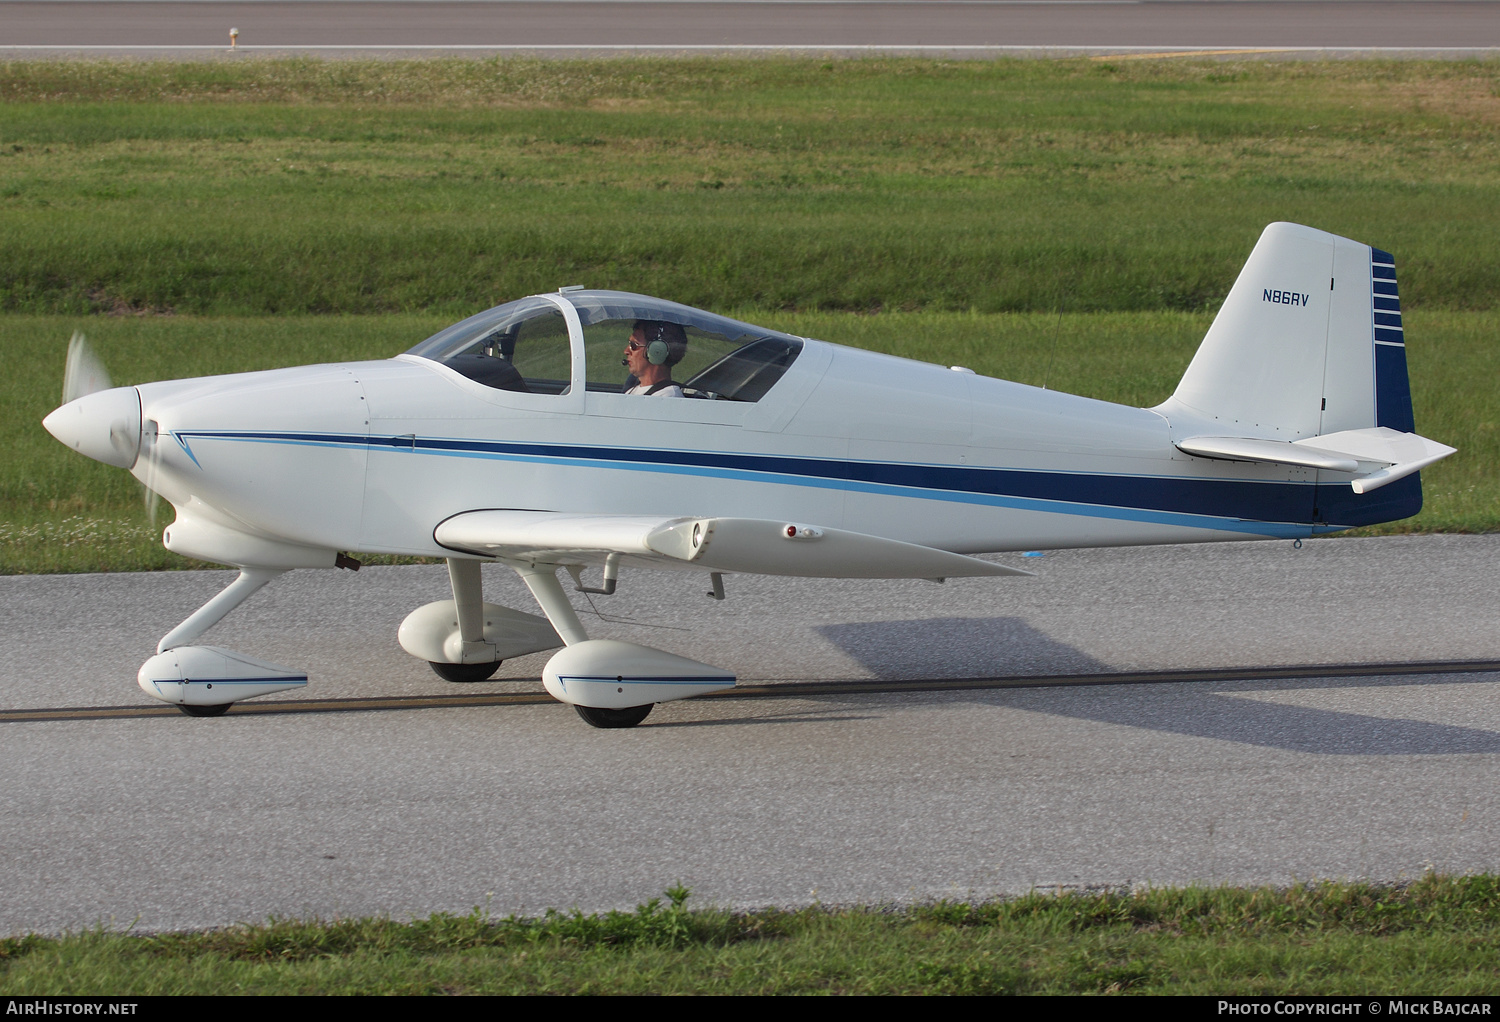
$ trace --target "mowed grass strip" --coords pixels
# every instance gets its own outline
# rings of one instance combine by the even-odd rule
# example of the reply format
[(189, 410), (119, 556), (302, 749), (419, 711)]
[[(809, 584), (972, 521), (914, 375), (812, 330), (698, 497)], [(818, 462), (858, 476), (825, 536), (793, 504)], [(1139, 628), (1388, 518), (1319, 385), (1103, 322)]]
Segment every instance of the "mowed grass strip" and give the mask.
[(407, 924), (379, 918), (310, 923), (285, 919), (206, 932), (133, 936), (100, 930), (59, 939), (28, 935), (0, 940), (0, 994), (9, 995), (624, 993), (869, 994), (1423, 994), (1488, 995), (1500, 982), (1500, 883), (1494, 876), (1427, 876), (1405, 887), (1330, 882), (1287, 889), (1191, 888), (1118, 893), (1038, 894), (986, 904), (948, 903), (892, 910), (814, 908), (740, 913), (688, 907), (688, 892), (679, 886), (631, 911), (589, 915), (551, 911), (541, 918), (490, 919), (481, 908), (462, 916), (440, 914)]
[(348, 62), (229, 60), (218, 63), (8, 62), (0, 66), (0, 310), (29, 312), (354, 313), (471, 308), (572, 282), (639, 290), (702, 306), (842, 310), (1202, 310), (1218, 304), (1266, 222), (1294, 219), (1396, 252), (1408, 308), (1492, 309), (1500, 288), (1500, 267), (1493, 255), (1500, 213), (1500, 62), (1238, 62), (664, 60)]
[[(390, 357), (447, 324), (446, 316), (412, 314), (381, 316), (300, 316), (240, 318), (70, 316), (0, 316), (0, 343), (10, 371), (0, 379), (0, 414), (11, 439), (10, 454), (0, 462), (0, 573), (139, 570), (198, 566), (161, 548), (160, 530), (172, 516), (164, 504), (157, 524), (150, 525), (141, 489), (128, 474), (72, 453), (43, 430), (39, 422), (59, 401), (67, 340), (75, 329), (83, 329), (119, 384), (345, 360)], [(990, 314), (926, 312), (865, 316), (836, 312), (784, 313), (752, 310), (741, 314), (778, 329), (945, 365), (962, 364), (984, 374), (1125, 404), (1148, 407), (1170, 395), (1212, 319), (1212, 314), (1171, 312)], [(1494, 531), (1500, 524), (1500, 354), (1500, 313), (1418, 311), (1407, 315), (1410, 367), (1418, 430), (1459, 448), (1459, 453), (1423, 472), (1425, 506), (1420, 516), (1361, 532)]]

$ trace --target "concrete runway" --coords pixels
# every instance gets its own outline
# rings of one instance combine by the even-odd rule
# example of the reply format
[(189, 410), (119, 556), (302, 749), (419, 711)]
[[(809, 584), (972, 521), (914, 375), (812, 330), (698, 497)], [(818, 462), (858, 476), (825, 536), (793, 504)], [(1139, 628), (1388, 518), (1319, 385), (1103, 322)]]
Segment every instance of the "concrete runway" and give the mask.
[(554, 55), (670, 51), (812, 51), (855, 54), (872, 50), (986, 57), (1010, 53), (1105, 53), (1134, 50), (1274, 50), (1308, 54), (1381, 52), (1454, 56), (1482, 54), (1500, 48), (1500, 3), (1495, 0), (1127, 0), (850, 0), (730, 0), (651, 2), (632, 0), (505, 0), (501, 2), (265, 0), (177, 0), (173, 2), (31, 2), (0, 0), (0, 55), (12, 57), (53, 53), (203, 54), (227, 48), (230, 27), (239, 28), (239, 47), (245, 54), (296, 51), (360, 55), (455, 51), (471, 53), (541, 52)]
[[(1324, 876), (1396, 880), (1432, 868), (1459, 872), (1500, 869), (1500, 715), (1495, 672), (1340, 677), (1311, 667), (1274, 680), (943, 690), (941, 678), (1500, 658), (1500, 535), (1351, 540), (1057, 552), (1024, 561), (1039, 577), (926, 583), (729, 580), (729, 601), (713, 603), (693, 576), (629, 572), (618, 596), (597, 602), (612, 620), (584, 617), (593, 635), (633, 638), (738, 670), (742, 681), (929, 679), (935, 684), (900, 693), (688, 701), (661, 706), (635, 731), (595, 732), (557, 703), (426, 709), (25, 722), (0, 719), (1, 933), (105, 924), (155, 929), (219, 925), (276, 914), (417, 916), (487, 904), (495, 912), (628, 907), (682, 881), (703, 901), (739, 907), (986, 897), (1041, 887), (1220, 882), (1281, 884)], [(227, 572), (0, 578), (0, 708), (145, 705), (132, 676), (159, 636), (228, 579)], [(395, 646), (395, 624), (416, 604), (445, 595), (440, 566), (294, 573), (275, 582), (205, 639), (312, 671), (305, 699), (535, 690), (543, 654), (506, 664), (503, 682), (458, 687), (442, 682)], [(488, 568), (487, 598), (532, 609), (509, 572)]]

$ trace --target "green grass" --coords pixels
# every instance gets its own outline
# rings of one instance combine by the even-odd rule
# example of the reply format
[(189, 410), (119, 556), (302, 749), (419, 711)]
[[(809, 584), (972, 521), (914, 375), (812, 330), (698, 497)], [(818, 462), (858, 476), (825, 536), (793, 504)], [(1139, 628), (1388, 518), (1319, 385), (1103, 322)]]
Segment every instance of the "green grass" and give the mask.
[(318, 994), (699, 993), (792, 994), (1006, 994), (1109, 993), (1184, 994), (1424, 994), (1493, 995), (1500, 983), (1500, 881), (1489, 875), (1455, 878), (1428, 875), (1404, 888), (1339, 882), (1277, 889), (1196, 888), (1096, 894), (1032, 895), (1004, 902), (949, 903), (899, 910), (823, 909), (742, 913), (690, 909), (681, 887), (632, 911), (596, 915), (550, 912), (541, 919), (439, 915), (407, 924), (381, 918), (309, 923), (283, 919), (215, 931), (135, 936), (101, 930), (58, 939), (27, 935), (0, 940), (0, 995)]
[(136, 63), (46, 62), (0, 64), (0, 311), (172, 310), (198, 314), (358, 313), (468, 308), (574, 282), (661, 294), (710, 307), (862, 310), (1200, 310), (1217, 305), (1265, 223), (1287, 218), (1364, 240), (1397, 253), (1408, 308), (1494, 309), (1500, 268), (1493, 256), (1500, 211), (1500, 62), (1295, 63), (861, 60), (856, 61), (708, 60)]

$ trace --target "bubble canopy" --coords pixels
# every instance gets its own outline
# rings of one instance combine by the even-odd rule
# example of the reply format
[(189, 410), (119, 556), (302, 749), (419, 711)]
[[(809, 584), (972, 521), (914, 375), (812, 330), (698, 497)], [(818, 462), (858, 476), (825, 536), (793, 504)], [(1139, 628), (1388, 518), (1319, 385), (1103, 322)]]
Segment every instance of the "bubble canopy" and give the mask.
[[(674, 349), (671, 369), (686, 398), (757, 402), (781, 377), (803, 348), (802, 339), (669, 301), (625, 292), (577, 290), (526, 298), (490, 309), (446, 328), (409, 350), (408, 354), (437, 361), (486, 386), (526, 393), (566, 394), (576, 383), (584, 382), (590, 392), (621, 393), (634, 381), (621, 367), (621, 356), (636, 323), (675, 324), (686, 343)], [(586, 353), (586, 381), (571, 381), (571, 348), (580, 343)], [(577, 313), (582, 335), (574, 338), (569, 332), (560, 302), (569, 303)]]

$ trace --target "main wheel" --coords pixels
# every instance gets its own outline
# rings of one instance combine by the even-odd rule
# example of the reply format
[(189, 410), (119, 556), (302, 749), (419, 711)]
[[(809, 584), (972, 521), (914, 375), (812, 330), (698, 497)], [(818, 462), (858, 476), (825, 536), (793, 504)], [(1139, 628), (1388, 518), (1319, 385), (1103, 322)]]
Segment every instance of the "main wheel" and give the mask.
[(185, 714), (194, 717), (216, 717), (224, 715), (230, 709), (231, 703), (209, 705), (200, 705), (178, 704), (178, 708)]
[(457, 683), (472, 683), (485, 681), (493, 676), (501, 666), (502, 660), (488, 663), (456, 664), (448, 663), (429, 662), (432, 669), (437, 675), (447, 681)]
[(645, 719), (655, 704), (648, 704), (620, 709), (589, 707), (574, 704), (575, 710), (584, 721), (595, 728), (608, 729), (628, 728), (636, 726)]

